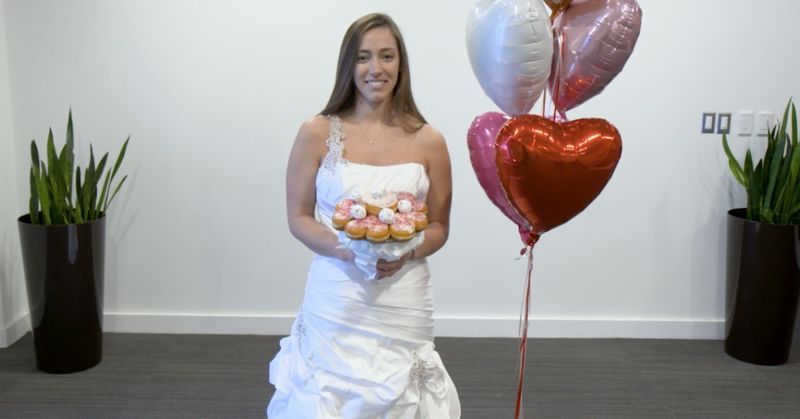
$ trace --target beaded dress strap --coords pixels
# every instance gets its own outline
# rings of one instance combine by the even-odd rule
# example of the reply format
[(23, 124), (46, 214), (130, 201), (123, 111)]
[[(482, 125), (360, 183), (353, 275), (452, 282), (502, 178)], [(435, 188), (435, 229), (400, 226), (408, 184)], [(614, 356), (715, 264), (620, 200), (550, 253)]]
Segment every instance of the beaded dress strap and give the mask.
[(322, 161), (321, 166), (335, 173), (337, 165), (346, 165), (346, 161), (344, 158), (344, 146), (342, 142), (344, 135), (342, 131), (342, 124), (340, 118), (335, 115), (328, 116), (330, 123), (330, 133), (326, 143), (328, 150)]

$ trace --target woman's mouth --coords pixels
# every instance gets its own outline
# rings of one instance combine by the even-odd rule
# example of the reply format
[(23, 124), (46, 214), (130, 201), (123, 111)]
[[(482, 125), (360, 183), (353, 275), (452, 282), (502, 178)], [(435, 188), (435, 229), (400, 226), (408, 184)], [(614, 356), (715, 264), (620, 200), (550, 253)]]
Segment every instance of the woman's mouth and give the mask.
[(365, 83), (368, 85), (372, 88), (379, 89), (377, 88), (381, 88), (384, 86), (389, 82), (385, 80), (369, 80)]

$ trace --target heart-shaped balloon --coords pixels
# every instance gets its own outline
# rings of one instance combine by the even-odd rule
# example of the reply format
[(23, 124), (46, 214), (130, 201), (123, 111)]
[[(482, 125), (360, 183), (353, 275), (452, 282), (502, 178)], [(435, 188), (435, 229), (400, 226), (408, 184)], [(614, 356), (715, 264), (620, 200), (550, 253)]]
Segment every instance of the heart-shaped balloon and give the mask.
[(614, 171), (621, 155), (622, 145), (620, 136), (616, 128), (606, 120), (594, 118), (558, 123), (536, 115), (524, 115), (513, 118), (501, 127), (497, 137), (497, 153), (496, 160), (499, 178), (513, 205), (532, 227), (532, 233), (537, 236), (569, 220), (586, 208), (604, 188)]
[(506, 216), (517, 225), (521, 238), (525, 242), (530, 231), (530, 227), (526, 221), (517, 211), (507, 198), (505, 191), (499, 180), (496, 162), (496, 138), (500, 129), (509, 119), (506, 115), (495, 112), (488, 112), (476, 117), (469, 128), (467, 135), (467, 140), (470, 156), (470, 161), (481, 186), (492, 203)]
[(468, 17), (466, 32), (467, 49), (472, 68), (483, 90), (504, 113), (511, 115), (525, 114), (532, 108), (546, 87), (552, 61), (553, 42), (551, 28), (547, 10), (541, 0), (480, 0), (473, 7)]
[(553, 22), (556, 43), (552, 71), (548, 86), (556, 109), (564, 113), (600, 93), (619, 73), (632, 53), (640, 32), (642, 12), (636, 0), (572, 0), (568, 8), (558, 15)]

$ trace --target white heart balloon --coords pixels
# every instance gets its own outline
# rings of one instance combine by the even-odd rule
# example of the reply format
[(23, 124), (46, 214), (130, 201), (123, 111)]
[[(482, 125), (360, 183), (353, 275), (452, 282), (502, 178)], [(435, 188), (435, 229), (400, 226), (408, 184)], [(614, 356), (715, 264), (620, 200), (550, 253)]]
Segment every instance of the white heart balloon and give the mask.
[(550, 72), (553, 49), (553, 41), (548, 11), (541, 0), (480, 0), (473, 7), (467, 20), (466, 35), (467, 49), (473, 71), (484, 91), (505, 114), (512, 115), (527, 114), (539, 98), (545, 88)]

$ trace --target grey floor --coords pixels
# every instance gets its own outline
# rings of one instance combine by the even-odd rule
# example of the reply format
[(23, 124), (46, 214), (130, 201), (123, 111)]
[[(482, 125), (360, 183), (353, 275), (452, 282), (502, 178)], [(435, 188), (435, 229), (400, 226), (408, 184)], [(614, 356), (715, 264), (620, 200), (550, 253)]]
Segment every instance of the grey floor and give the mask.
[[(797, 349), (786, 366), (764, 367), (740, 362), (725, 355), (721, 341), (580, 339), (530, 339), (525, 403), (527, 418), (596, 418), (601, 417), (662, 418), (800, 418), (800, 362)], [(32, 338), (29, 334), (9, 348), (0, 350), (0, 418), (173, 418), (263, 418), (263, 410), (272, 390), (267, 383), (267, 364), (277, 350), (277, 336), (106, 334), (103, 363), (87, 371), (65, 375), (49, 375), (36, 371)], [(436, 345), (458, 389), (462, 403), (463, 418), (513, 418), (516, 365), (516, 339), (462, 338), (437, 338)]]

